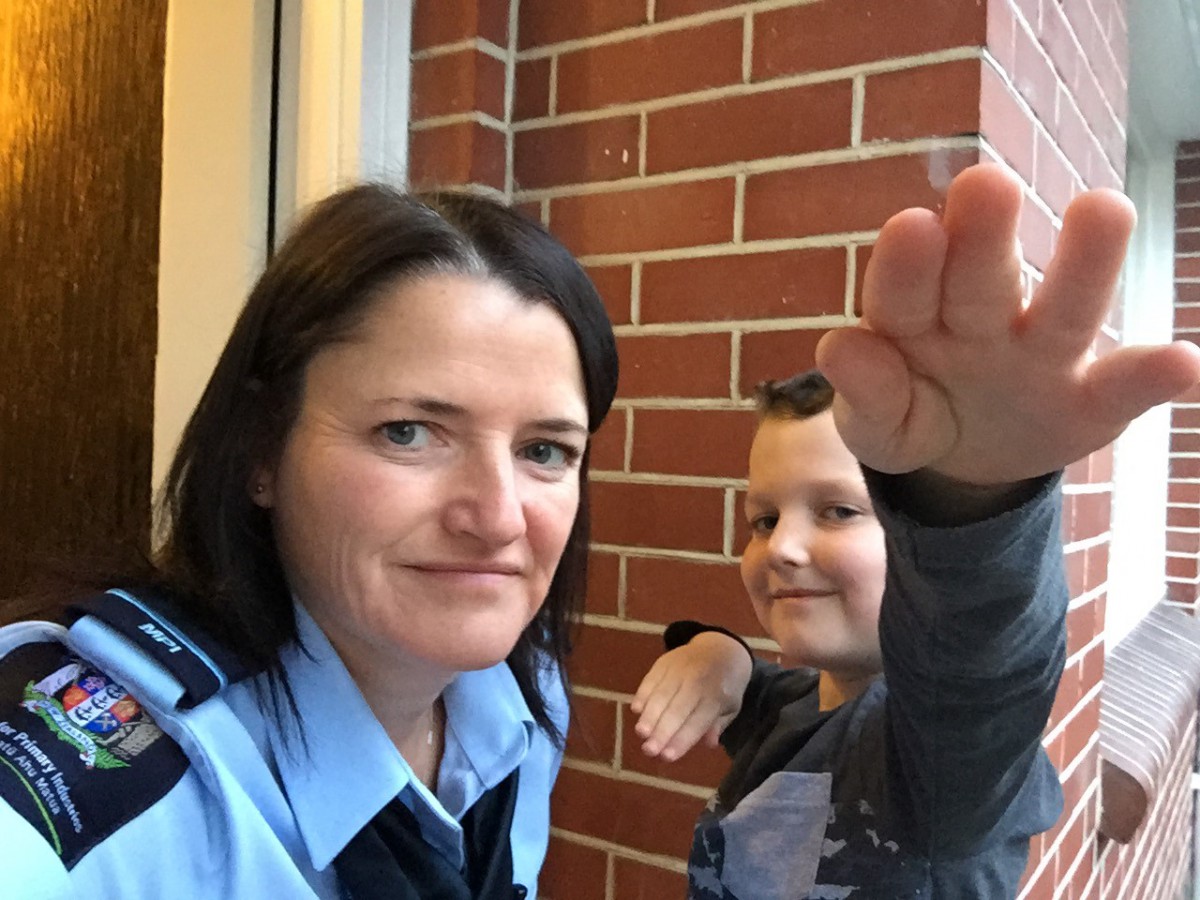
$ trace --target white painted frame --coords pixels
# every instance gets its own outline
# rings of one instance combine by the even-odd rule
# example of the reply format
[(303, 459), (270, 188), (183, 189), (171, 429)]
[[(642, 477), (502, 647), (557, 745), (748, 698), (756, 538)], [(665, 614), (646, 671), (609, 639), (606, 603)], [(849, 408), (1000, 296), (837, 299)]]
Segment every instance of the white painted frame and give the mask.
[(276, 176), (276, 234), (283, 233), (298, 210), (351, 182), (369, 179), (404, 185), (406, 176), (411, 59), (412, 0), (300, 0), (283, 4), (281, 27), (279, 121)]
[[(183, 426), (195, 405), (248, 292), (266, 260), (271, 173), (270, 126), (275, 0), (171, 0), (168, 10), (165, 74), (158, 325), (152, 486), (160, 487)], [(404, 183), (409, 111), (412, 0), (282, 0), (275, 179), (275, 234), (283, 234), (298, 209), (359, 178)]]

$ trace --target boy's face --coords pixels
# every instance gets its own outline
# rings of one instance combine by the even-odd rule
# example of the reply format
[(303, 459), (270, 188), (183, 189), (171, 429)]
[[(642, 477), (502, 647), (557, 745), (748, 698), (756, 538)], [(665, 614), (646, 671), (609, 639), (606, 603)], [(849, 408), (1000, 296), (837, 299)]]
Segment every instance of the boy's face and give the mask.
[(878, 629), (879, 610), (884, 586), (886, 558), (883, 530), (874, 514), (859, 465), (839, 437), (830, 410), (804, 420), (766, 418), (759, 427), (750, 452), (748, 492), (744, 511), (753, 533), (741, 560), (741, 574), (761, 625), (780, 645), (787, 664), (810, 666), (846, 676), (861, 676), (882, 671)]

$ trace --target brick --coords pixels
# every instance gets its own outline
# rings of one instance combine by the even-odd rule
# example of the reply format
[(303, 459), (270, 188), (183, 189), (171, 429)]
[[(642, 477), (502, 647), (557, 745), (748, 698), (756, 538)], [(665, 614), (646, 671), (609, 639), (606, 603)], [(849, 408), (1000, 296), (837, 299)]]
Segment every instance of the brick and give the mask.
[[(1107, 542), (1090, 546), (1085, 552), (1086, 561), (1087, 587), (1088, 591), (1100, 588), (1107, 580), (1109, 553), (1109, 546)], [(1105, 599), (1101, 596), (1096, 602), (1102, 605)], [(1099, 614), (1099, 619), (1103, 621), (1103, 615)]]
[(1200, 429), (1200, 409), (1193, 408), (1173, 407), (1171, 415), (1171, 429)]
[(634, 411), (634, 436), (631, 468), (637, 472), (703, 476), (745, 478), (748, 454), (757, 426), (757, 416), (753, 411), (641, 409)]
[(862, 303), (865, 276), (873, 250), (873, 244), (857, 245), (855, 251), (856, 257), (855, 268), (854, 315), (861, 317), (863, 308)]
[(646, 24), (646, 0), (572, 0), (568, 13), (563, 7), (562, 0), (520, 0), (518, 45), (521, 50), (567, 41), (595, 36), (623, 28)]
[(729, 242), (733, 234), (734, 185), (733, 179), (717, 179), (632, 190), (556, 198), (551, 203), (551, 225), (556, 234), (577, 255), (647, 251)]
[[(1168, 507), (1167, 512), (1167, 525), (1168, 529), (1178, 528), (1183, 529), (1200, 529), (1200, 510), (1193, 507)], [(1200, 551), (1200, 536), (1190, 532), (1182, 532), (1188, 535), (1194, 546), (1193, 549)]]
[(631, 301), (632, 267), (627, 264), (608, 266), (587, 266), (587, 274), (603, 300), (608, 315), (613, 324), (625, 324), (631, 322)]
[(1200, 279), (1200, 258), (1193, 257), (1189, 258), (1186, 257), (1182, 258), (1177, 257), (1175, 265), (1175, 275), (1176, 279)]
[(660, 397), (727, 398), (729, 394), (729, 382), (731, 347), (729, 334), (706, 333), (680, 336), (622, 336), (617, 340), (621, 363), (619, 382), (619, 397)]
[(516, 62), (515, 70), (515, 85), (513, 103), (513, 120), (520, 121), (545, 116), (550, 113), (551, 77), (551, 61), (550, 56)]
[(1054, 703), (1046, 726), (1051, 729), (1072, 712), (1083, 696), (1078, 665), (1072, 665), (1065, 669), (1057, 690)]
[(501, 132), (475, 122), (463, 122), (429, 129), (417, 129), (410, 132), (409, 147), (409, 181), (416, 189), (429, 189), (479, 183), (503, 190), (505, 179), (505, 137)]
[(568, 664), (568, 670), (573, 684), (577, 685), (629, 694), (635, 693), (643, 677), (663, 651), (661, 635), (622, 631), (595, 625), (583, 625)]
[(986, 45), (1003, 70), (1011, 74), (1015, 68), (1014, 45), (1016, 31), (1019, 30), (1012, 5), (1006, 2), (991, 2), (986, 4), (987, 8), (986, 27)]
[[(1088, 692), (1101, 682), (1103, 676), (1105, 655), (1105, 646), (1101, 643), (1087, 652), (1083, 658), (1081, 672), (1081, 680), (1084, 692)], [(1098, 698), (1092, 700), (1086, 709), (1090, 710), (1087, 715), (1088, 721), (1087, 735), (1094, 733), (1098, 724), (1098, 717), (1099, 703)]]
[(459, 52), (417, 59), (412, 63), (412, 121), (419, 121), (427, 118), (478, 111), (502, 121), (504, 117), (504, 107), (506, 72), (504, 63), (493, 57), (473, 49), (468, 49)]
[(647, 133), (647, 171), (653, 173), (670, 171), (848, 147), (851, 139), (852, 107), (851, 83), (847, 80), (739, 95), (649, 113)]
[(1024, 29), (1018, 29), (1015, 36), (1015, 70), (1012, 74), (1012, 79), (1017, 90), (1045, 126), (1050, 129), (1054, 128), (1059, 80), (1052, 64), (1039, 43)]
[(831, 315), (842, 313), (845, 304), (846, 250), (838, 247), (698, 258), (646, 263), (643, 267), (641, 285), (641, 322), (663, 322), (751, 320)]
[(716, 488), (637, 483), (593, 482), (591, 498), (593, 522), (592, 539), (599, 543), (716, 552), (721, 552), (724, 514), (723, 490)]
[(980, 131), (980, 83), (981, 63), (977, 60), (962, 60), (873, 75), (866, 78), (862, 136), (864, 142), (885, 140), (896, 141), (974, 133)]
[(1170, 460), (1170, 479), (1193, 479), (1200, 478), (1200, 458), (1190, 457), (1175, 457)]
[(1200, 155), (1200, 141), (1182, 141), (1177, 146), (1177, 155), (1181, 157)]
[(1025, 886), (1019, 896), (1024, 900), (1052, 900), (1055, 894), (1055, 885), (1054, 880), (1055, 866), (1051, 864), (1042, 869), (1036, 879), (1031, 882), (1027, 881), (1023, 882)]
[(1181, 307), (1176, 309), (1175, 316), (1174, 327), (1176, 331), (1195, 330), (1200, 330), (1200, 307)]
[(733, 19), (687, 29), (665, 32), (587, 48), (563, 54), (558, 58), (558, 113), (600, 108), (621, 103), (633, 103), (738, 83), (742, 80), (742, 19)]
[(622, 781), (592, 773), (563, 768), (551, 799), (551, 814), (556, 826), (645, 852), (685, 858), (689, 852), (694, 824), (705, 803), (703, 799), (637, 783)]
[(755, 81), (796, 73), (821, 71), (960, 46), (983, 46), (986, 39), (986, 4), (964, 3), (959, 0), (910, 0), (902, 4), (889, 0), (856, 0), (852, 3), (817, 2), (755, 14), (752, 72)]
[(1068, 85), (1074, 85), (1078, 69), (1083, 62), (1072, 32), (1059, 3), (1042, 3), (1042, 23), (1039, 35), (1042, 44), (1060, 77)]
[(755, 385), (762, 380), (785, 378), (800, 371), (815, 367), (815, 345), (828, 329), (807, 330), (745, 334), (742, 339), (741, 366), (738, 380), (740, 396), (749, 397), (753, 395)]
[(623, 770), (714, 789), (729, 768), (730, 759), (721, 748), (710, 748), (702, 740), (679, 760), (668, 762), (647, 756), (641, 749), (643, 740), (634, 730), (637, 719), (627, 707), (623, 707), (623, 744), (621, 754)]
[(1168, 503), (1178, 504), (1200, 505), (1200, 484), (1194, 483), (1184, 483), (1177, 481), (1171, 481), (1168, 486)]
[(478, 37), (483, 38), (500, 47), (506, 47), (508, 43), (509, 8), (511, 0), (415, 0), (412, 25), (412, 49), (416, 51)]
[(1200, 178), (1200, 157), (1195, 158), (1181, 158), (1176, 160), (1175, 169), (1176, 178), (1181, 179)]
[(1058, 217), (1062, 217), (1068, 205), (1081, 188), (1058, 149), (1039, 132), (1036, 139), (1037, 147), (1034, 170), (1034, 190)]
[(630, 557), (627, 561), (627, 618), (666, 625), (675, 620), (688, 619), (720, 625), (745, 636), (764, 636), (765, 632), (757, 621), (741, 580), (737, 563), (702, 563), (694, 561), (653, 557)]
[(623, 410), (614, 410), (592, 437), (589, 452), (589, 461), (591, 470), (624, 471), (626, 420), (627, 413)]
[(1168, 582), (1167, 587), (1167, 599), (1175, 603), (1179, 603), (1194, 604), (1200, 597), (1200, 589), (1195, 582)]
[(980, 130), (983, 136), (1020, 175), (1028, 184), (1034, 181), (1034, 144), (1035, 130), (1033, 122), (1014, 97), (994, 69), (985, 65), (982, 70), (980, 97)]
[(592, 614), (614, 616), (618, 614), (619, 606), (618, 602), (620, 557), (616, 554), (599, 552), (594, 550), (589, 553), (588, 562), (586, 612)]
[(1111, 523), (1111, 493), (1105, 492), (1074, 494), (1069, 499), (1072, 513), (1070, 522), (1071, 532), (1075, 540), (1096, 536), (1108, 530)]
[(539, 876), (538, 891), (540, 896), (557, 900), (606, 900), (607, 864), (608, 854), (552, 834), (545, 862)]
[(1176, 303), (1200, 303), (1200, 284), (1176, 284), (1175, 289)]
[(1087, 646), (1102, 630), (1096, 616), (1096, 601), (1092, 600), (1070, 610), (1067, 615), (1067, 625), (1068, 657)]
[(640, 123), (636, 115), (609, 118), (519, 131), (514, 136), (514, 176), (520, 189), (529, 190), (585, 182), (599, 182), (635, 176), (638, 172)]
[(913, 205), (940, 209), (950, 178), (979, 158), (976, 150), (964, 151), (945, 151), (822, 165), (750, 176), (746, 181), (744, 235), (747, 240), (793, 237), (879, 229), (891, 215)]
[(1200, 551), (1200, 541), (1195, 533), (1187, 532), (1181, 532), (1168, 529), (1166, 536), (1166, 552), (1181, 553), (1195, 553)]
[[(1063, 733), (1064, 743), (1064, 768), (1081, 755), (1087, 744), (1097, 733), (1099, 726), (1099, 699), (1097, 696), (1080, 708), (1066, 725)], [(1085, 691), (1088, 686), (1085, 680)]]
[(1086, 570), (1085, 566), (1086, 556), (1084, 550), (1075, 550), (1064, 555), (1065, 569), (1069, 594), (1073, 598), (1080, 596), (1086, 591)]
[(1176, 210), (1176, 229), (1193, 228), (1200, 228), (1200, 207), (1194, 207), (1190, 208), (1181, 208)]
[(1200, 231), (1196, 232), (1181, 232), (1176, 235), (1175, 247), (1176, 253), (1181, 253), (1200, 254)]
[(616, 759), (617, 720), (618, 704), (610, 700), (575, 695), (572, 699), (571, 721), (567, 740), (566, 753), (570, 758), (609, 765), (613, 765)]
[(686, 875), (643, 863), (639, 861), (617, 857), (615, 861), (614, 878), (615, 883), (614, 900), (659, 900), (682, 897), (686, 894), (688, 882)]

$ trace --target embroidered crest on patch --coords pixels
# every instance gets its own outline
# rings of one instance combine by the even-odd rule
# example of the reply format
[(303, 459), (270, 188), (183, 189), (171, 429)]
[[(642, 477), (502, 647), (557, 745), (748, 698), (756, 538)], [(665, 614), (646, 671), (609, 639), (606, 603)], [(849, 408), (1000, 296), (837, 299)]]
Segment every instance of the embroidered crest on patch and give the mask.
[(186, 772), (188, 760), (143, 708), (121, 685), (56, 643), (33, 643), (18, 646), (0, 661), (0, 799), (8, 803), (47, 839), (69, 869), (101, 840), (157, 802)]

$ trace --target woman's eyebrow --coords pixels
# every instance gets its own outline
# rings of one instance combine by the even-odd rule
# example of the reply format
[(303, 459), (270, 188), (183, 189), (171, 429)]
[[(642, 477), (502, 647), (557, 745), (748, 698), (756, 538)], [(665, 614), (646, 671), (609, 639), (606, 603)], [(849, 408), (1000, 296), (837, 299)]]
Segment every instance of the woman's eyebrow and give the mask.
[[(389, 397), (380, 399), (376, 404), (382, 406), (401, 405), (408, 406), (429, 414), (450, 418), (462, 418), (468, 416), (468, 410), (460, 405), (435, 398), (418, 396), (419, 397)], [(585, 438), (590, 434), (586, 425), (574, 419), (562, 417), (551, 417), (534, 420), (531, 424), (534, 428), (556, 434), (566, 434), (573, 433)]]

